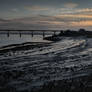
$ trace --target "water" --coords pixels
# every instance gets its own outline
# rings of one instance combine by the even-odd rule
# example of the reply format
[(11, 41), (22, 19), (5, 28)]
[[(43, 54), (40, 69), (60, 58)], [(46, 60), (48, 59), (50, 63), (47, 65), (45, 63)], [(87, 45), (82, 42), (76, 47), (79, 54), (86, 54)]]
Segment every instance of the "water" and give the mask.
[(33, 38), (31, 34), (27, 35), (29, 34), (24, 35), (26, 34), (22, 34), (21, 38), (19, 34), (10, 34), (9, 38), (8, 36), (7, 38), (7, 34), (0, 34), (0, 47), (7, 45), (14, 44), (19, 44), (27, 42), (45, 42), (47, 41), (43, 40), (43, 36), (41, 35), (34, 35)]
[[(14, 51), (16, 52), (11, 51), (0, 55), (0, 79), (1, 83), (0, 84), (0, 88), (10, 90), (16, 90), (16, 92), (29, 91), (29, 92), (33, 89), (41, 88), (42, 85), (44, 85), (44, 83), (48, 83), (49, 81), (60, 80), (71, 77), (76, 76), (82, 76), (92, 72), (92, 71), (82, 71), (84, 69), (87, 67), (92, 65), (92, 43), (91, 45), (92, 40), (91, 38), (81, 37), (75, 37), (77, 38), (69, 37), (60, 37), (61, 39), (61, 41), (57, 42), (51, 42), (47, 45), (49, 46), (44, 46), (40, 48), (28, 49), (30, 50)], [(18, 35), (13, 35), (15, 36), (10, 36), (10, 38), (6, 39), (8, 38), (4, 36), (0, 36), (0, 46), (2, 46), (10, 44), (20, 43), (34, 41), (38, 42), (37, 41), (41, 42), (44, 41), (41, 36), (35, 36), (34, 39), (29, 35), (25, 35), (20, 38)], [(80, 73), (79, 73), (80, 71), (82, 72)]]

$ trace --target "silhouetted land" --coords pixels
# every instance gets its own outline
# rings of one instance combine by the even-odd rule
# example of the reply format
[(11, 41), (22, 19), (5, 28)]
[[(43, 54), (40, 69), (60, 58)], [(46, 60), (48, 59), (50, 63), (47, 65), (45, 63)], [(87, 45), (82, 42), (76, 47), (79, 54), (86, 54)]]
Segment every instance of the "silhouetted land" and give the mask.
[(77, 36), (81, 36), (92, 37), (92, 31), (86, 31), (85, 29), (81, 29), (78, 31), (70, 31), (72, 30), (60, 31), (62, 32), (58, 35), (61, 36), (72, 36), (76, 37)]
[(45, 40), (58, 41), (61, 39), (57, 37), (64, 37), (62, 36), (67, 37), (79, 37), (79, 36), (92, 38), (92, 31), (86, 31), (85, 29), (81, 29), (78, 31), (68, 30), (64, 31), (66, 30), (61, 30), (59, 34), (58, 35), (54, 35), (47, 37), (44, 38)]

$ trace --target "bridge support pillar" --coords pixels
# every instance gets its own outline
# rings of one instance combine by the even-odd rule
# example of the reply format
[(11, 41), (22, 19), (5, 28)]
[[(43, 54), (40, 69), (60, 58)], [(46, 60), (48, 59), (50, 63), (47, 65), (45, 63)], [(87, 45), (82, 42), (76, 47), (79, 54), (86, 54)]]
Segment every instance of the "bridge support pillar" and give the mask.
[(45, 32), (43, 32), (43, 39), (45, 36)]
[(8, 30), (7, 35), (8, 38), (10, 36), (10, 32)]
[(19, 35), (21, 39), (22, 34), (21, 36), (21, 31), (19, 34)]
[(31, 34), (33, 38), (34, 35), (33, 30)]
[(56, 31), (54, 31), (54, 37), (56, 35)]

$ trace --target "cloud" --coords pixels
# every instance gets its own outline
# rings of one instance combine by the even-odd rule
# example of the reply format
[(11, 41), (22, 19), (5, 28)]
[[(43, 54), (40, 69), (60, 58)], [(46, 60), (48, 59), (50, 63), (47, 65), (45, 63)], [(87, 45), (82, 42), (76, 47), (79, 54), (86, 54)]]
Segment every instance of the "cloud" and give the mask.
[(77, 20), (75, 19), (81, 19), (79, 20), (83, 19), (85, 20), (86, 19), (87, 20), (92, 19), (92, 15), (88, 15), (80, 14), (67, 14), (69, 15), (65, 14), (63, 15), (56, 15), (56, 17), (60, 18), (69, 19), (75, 20), (73, 19)]
[(58, 9), (58, 14), (62, 14), (60, 15), (65, 14), (79, 14), (88, 15), (92, 15), (92, 8), (62, 8)]
[(24, 8), (31, 11), (39, 11), (48, 10), (48, 8), (47, 7), (37, 6), (28, 6)]
[(92, 8), (85, 8), (83, 9), (79, 9), (78, 12), (92, 12)]
[(71, 22), (72, 27), (73, 26), (80, 27), (85, 27), (92, 26), (92, 20), (90, 21), (85, 21), (75, 22)]
[(8, 20), (0, 18), (0, 24), (4, 23), (8, 23), (12, 20)]
[(76, 3), (67, 3), (63, 5), (65, 6), (63, 7), (68, 8), (75, 8), (79, 5)]
[(16, 8), (10, 10), (13, 12), (17, 12), (20, 11)]
[(92, 27), (92, 16), (87, 15), (83, 15), (82, 14), (80, 15), (75, 14), (77, 15), (69, 14), (71, 15), (64, 15), (66, 14), (62, 15), (52, 16), (41, 15), (26, 17), (25, 18), (13, 19), (12, 20), (7, 22), (3, 21), (4, 22), (0, 24), (0, 28), (4, 28), (15, 29), (36, 29), (34, 30), (39, 29), (39, 30), (42, 29), (63, 29), (68, 28), (66, 29), (71, 28), (69, 29), (76, 28), (81, 28), (81, 27), (85, 28)]

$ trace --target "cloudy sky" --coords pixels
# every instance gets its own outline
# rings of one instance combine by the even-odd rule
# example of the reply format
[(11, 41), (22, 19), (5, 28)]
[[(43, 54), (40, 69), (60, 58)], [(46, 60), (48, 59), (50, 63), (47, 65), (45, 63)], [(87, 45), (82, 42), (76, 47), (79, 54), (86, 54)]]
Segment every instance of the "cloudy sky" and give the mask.
[(0, 29), (60, 29), (75, 29), (75, 30), (80, 28), (84, 28), (88, 30), (91, 30), (92, 28), (92, 0), (0, 0)]

